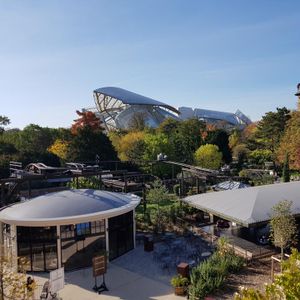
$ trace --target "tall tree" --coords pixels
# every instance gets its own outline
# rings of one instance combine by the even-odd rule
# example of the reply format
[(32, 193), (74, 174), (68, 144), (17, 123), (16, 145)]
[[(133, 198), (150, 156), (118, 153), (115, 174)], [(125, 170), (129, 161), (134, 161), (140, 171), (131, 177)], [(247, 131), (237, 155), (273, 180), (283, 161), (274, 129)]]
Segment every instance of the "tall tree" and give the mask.
[(286, 153), (290, 154), (289, 155), (289, 167), (292, 169), (300, 169), (300, 112), (296, 111), (291, 114), (291, 117), (286, 126), (286, 129), (280, 143), (279, 147), (277, 151), (277, 159), (282, 163), (284, 162)]
[(268, 112), (263, 116), (261, 121), (258, 123), (256, 135), (258, 141), (262, 148), (265, 149), (270, 150), (274, 156), (273, 161), (275, 160), (275, 152), (279, 145), (280, 140), (284, 133), (287, 123), (290, 118), (290, 111), (285, 107), (281, 108), (277, 108), (277, 112)]
[(191, 163), (193, 162), (194, 158), (193, 156), (195, 152), (203, 142), (202, 134), (205, 129), (205, 124), (201, 121), (195, 118), (190, 119), (179, 122), (180, 121), (169, 118), (162, 122), (156, 131), (163, 134), (167, 137), (169, 146), (172, 150), (172, 159), (182, 162)]
[(19, 132), (19, 140), (17, 146), (19, 151), (23, 152), (32, 153), (43, 153), (47, 152), (47, 148), (52, 145), (55, 140), (56, 136), (56, 130), (51, 128), (46, 127), (42, 127), (38, 125), (34, 124), (29, 124), (31, 125), (26, 126), (23, 130)]
[(76, 135), (74, 135), (69, 145), (68, 149), (69, 149), (67, 157), (68, 161), (89, 162), (94, 162), (96, 155), (99, 155), (101, 160), (117, 160), (117, 155), (113, 147), (111, 142), (107, 136), (101, 131), (93, 129), (89, 126), (85, 126), (77, 129)]
[(217, 129), (215, 130), (209, 131), (205, 140), (205, 143), (208, 144), (213, 144), (217, 146), (222, 153), (223, 159), (225, 163), (230, 163), (232, 159), (231, 150), (230, 152), (229, 143), (229, 136), (227, 132), (225, 130), (221, 129)]
[(89, 111), (85, 111), (81, 112), (77, 110), (76, 112), (79, 117), (78, 119), (75, 119), (71, 129), (72, 134), (77, 134), (78, 129), (88, 126), (93, 130), (97, 130), (102, 131), (103, 129), (102, 125), (101, 127), (101, 122), (99, 118), (93, 112)]
[(8, 125), (10, 122), (9, 118), (5, 116), (0, 115), (0, 134), (3, 133), (4, 129), (4, 126)]
[(119, 158), (124, 161), (135, 161), (140, 160), (143, 156), (145, 148), (145, 144), (144, 140), (145, 136), (145, 133), (140, 131), (136, 132), (137, 131), (133, 131), (126, 134), (121, 137), (120, 140), (117, 145), (117, 150)]
[(285, 201), (281, 201), (272, 208), (272, 214), (270, 223), (271, 227), (271, 237), (273, 242), (275, 246), (281, 248), (281, 260), (283, 261), (284, 254), (284, 250), (291, 245), (296, 241), (296, 235), (297, 229), (296, 222), (295, 218), (292, 213), (291, 208), (293, 201), (283, 200)]

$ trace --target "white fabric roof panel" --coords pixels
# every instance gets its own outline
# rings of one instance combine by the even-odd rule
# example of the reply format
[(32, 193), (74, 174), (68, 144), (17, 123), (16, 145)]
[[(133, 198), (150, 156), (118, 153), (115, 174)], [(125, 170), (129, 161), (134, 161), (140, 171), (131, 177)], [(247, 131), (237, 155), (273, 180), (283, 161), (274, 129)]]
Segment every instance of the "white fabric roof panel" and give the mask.
[(73, 189), (52, 193), (40, 196), (21, 202), (12, 205), (5, 208), (0, 211), (0, 221), (10, 224), (14, 224), (22, 226), (32, 226), (60, 224), (72, 224), (77, 222), (90, 221), (114, 216), (122, 214), (134, 209), (140, 203), (140, 197), (131, 194), (119, 193), (88, 189)]
[(109, 96), (122, 101), (124, 104), (137, 105), (148, 105), (161, 106), (166, 108), (176, 113), (177, 114), (179, 114), (179, 111), (175, 108), (167, 104), (157, 100), (126, 90), (121, 88), (115, 87), (103, 87), (98, 89), (94, 90), (94, 93), (97, 93)]
[(184, 201), (194, 207), (231, 221), (233, 221), (247, 227), (253, 224), (263, 222), (270, 220), (272, 207), (282, 200), (288, 200), (293, 201), (292, 210), (295, 215), (300, 214), (300, 182), (291, 182), (287, 183), (284, 183), (238, 189), (225, 191), (221, 191), (195, 195), (187, 197), (182, 201)]

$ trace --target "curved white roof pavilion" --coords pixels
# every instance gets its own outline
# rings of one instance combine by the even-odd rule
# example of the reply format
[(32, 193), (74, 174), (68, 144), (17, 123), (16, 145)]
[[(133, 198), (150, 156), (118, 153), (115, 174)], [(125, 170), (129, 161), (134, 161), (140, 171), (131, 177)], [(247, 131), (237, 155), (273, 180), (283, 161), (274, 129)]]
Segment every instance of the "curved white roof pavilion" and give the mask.
[(81, 189), (77, 190), (73, 189), (64, 191), (52, 193), (41, 196), (12, 205), (0, 211), (0, 221), (7, 224), (11, 224), (19, 226), (51, 226), (81, 223), (91, 221), (108, 218), (123, 214), (133, 210), (140, 202), (140, 198), (134, 194), (117, 193), (105, 191), (86, 189)]
[(109, 255), (109, 259), (113, 259), (135, 248), (135, 223), (134, 216), (136, 207), (140, 202), (140, 197), (132, 194), (118, 193), (88, 189), (72, 189), (39, 196), (4, 208), (0, 212), (0, 243), (5, 245), (7, 249), (12, 249), (16, 257), (24, 257), (29, 262), (27, 271), (48, 271), (64, 266), (68, 270), (90, 266), (92, 257), (105, 250)]

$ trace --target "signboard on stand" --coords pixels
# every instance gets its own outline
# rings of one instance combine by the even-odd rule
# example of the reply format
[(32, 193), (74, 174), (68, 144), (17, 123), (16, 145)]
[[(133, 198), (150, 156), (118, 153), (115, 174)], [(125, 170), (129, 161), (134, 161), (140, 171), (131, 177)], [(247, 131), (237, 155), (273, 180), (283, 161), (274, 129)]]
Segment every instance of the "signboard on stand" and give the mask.
[[(92, 259), (93, 267), (93, 276), (95, 280), (95, 284), (93, 288), (94, 290), (100, 294), (103, 291), (108, 291), (108, 290), (105, 283), (105, 274), (107, 270), (107, 259), (106, 255), (98, 255), (100, 256), (96, 256)], [(103, 281), (101, 285), (99, 287), (97, 284), (97, 277), (102, 275), (103, 277)]]
[(102, 256), (95, 256), (92, 261), (93, 261), (93, 276), (96, 277), (100, 276), (106, 273), (107, 265), (107, 259), (105, 255), (100, 255)]

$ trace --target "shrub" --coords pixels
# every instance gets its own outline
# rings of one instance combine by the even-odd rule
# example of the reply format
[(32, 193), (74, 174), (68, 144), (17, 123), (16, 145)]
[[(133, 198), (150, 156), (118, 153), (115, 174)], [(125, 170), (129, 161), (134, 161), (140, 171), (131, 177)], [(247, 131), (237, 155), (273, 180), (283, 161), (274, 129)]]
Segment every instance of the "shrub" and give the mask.
[(204, 299), (205, 296), (213, 292), (218, 289), (223, 285), (225, 280), (229, 273), (236, 272), (240, 270), (244, 264), (244, 260), (236, 255), (230, 250), (225, 251), (226, 247), (226, 240), (220, 240), (218, 244), (218, 249), (211, 257), (200, 264), (192, 270), (191, 275), (191, 284), (189, 288), (189, 293), (190, 299)]
[(176, 275), (171, 278), (171, 285), (174, 287), (180, 287), (187, 286), (189, 282), (188, 278), (184, 277), (183, 276), (179, 274), (180, 275)]

